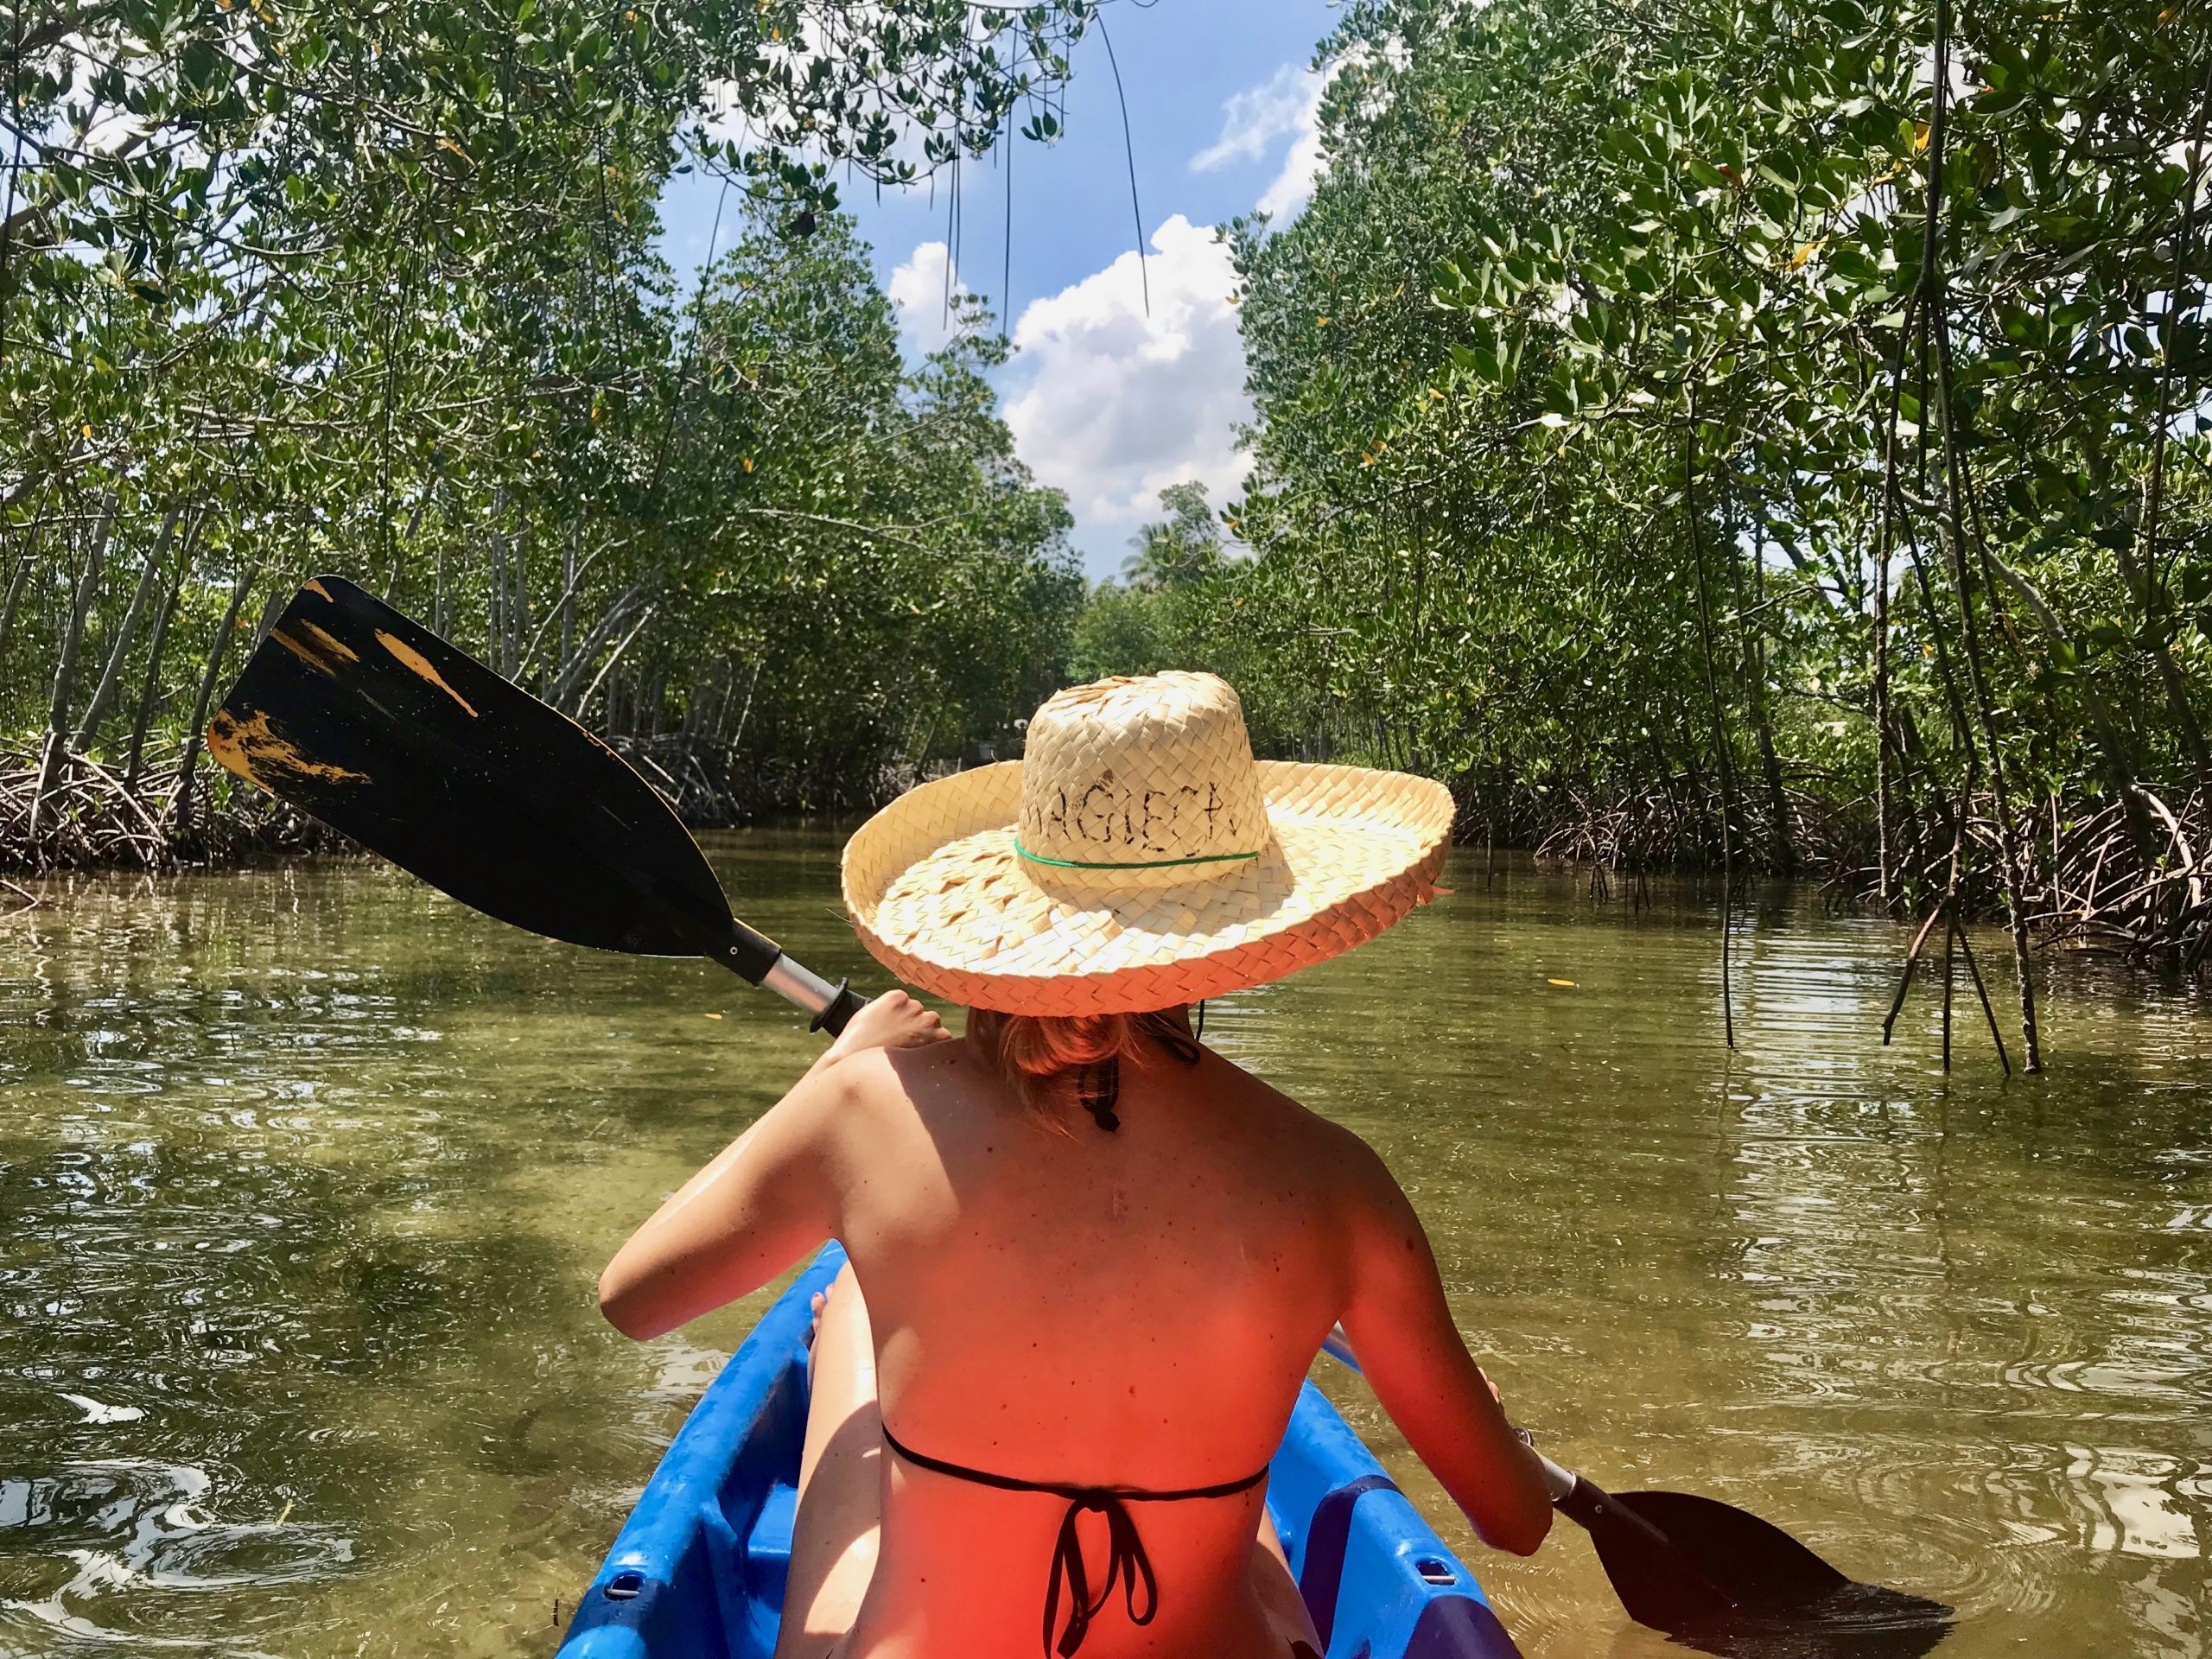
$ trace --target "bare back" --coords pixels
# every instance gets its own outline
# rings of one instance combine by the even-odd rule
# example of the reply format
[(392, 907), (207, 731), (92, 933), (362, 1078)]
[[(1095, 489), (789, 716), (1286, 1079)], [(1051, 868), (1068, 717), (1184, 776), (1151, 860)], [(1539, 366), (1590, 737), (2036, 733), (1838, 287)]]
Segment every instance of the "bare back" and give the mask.
[(842, 1236), (869, 1295), (886, 1416), (901, 1437), (961, 1461), (1057, 1479), (1176, 1488), (1234, 1478), (1264, 1464), (1274, 1448), (1301, 1378), (1349, 1294), (1346, 1185), (1354, 1161), (1372, 1161), (1357, 1141), (1216, 1056), (1125, 1067), (1117, 1133), (1106, 1134), (1077, 1112), (1065, 1134), (1039, 1125), (962, 1043), (855, 1061), (855, 1110), (840, 1129)]
[[(868, 1297), (883, 1419), (902, 1442), (948, 1461), (1028, 1480), (1174, 1491), (1234, 1481), (1267, 1465), (1315, 1349), (1341, 1308), (1347, 1275), (1338, 1193), (1348, 1149), (1337, 1130), (1217, 1057), (1124, 1066), (1117, 1132), (1107, 1134), (1078, 1112), (1062, 1134), (1027, 1113), (964, 1043), (855, 1059), (852, 1109), (836, 1135), (842, 1234)], [(1039, 1604), (1063, 1506), (1052, 1498), (1010, 1495), (891, 1462), (876, 1575), (844, 1652), (893, 1653), (925, 1615), (934, 1651), (1037, 1653)], [(1084, 1653), (1286, 1654), (1246, 1581), (1261, 1494), (1235, 1497), (1136, 1506), (1135, 1519), (1160, 1580), (1158, 1617), (1146, 1627), (1104, 1618), (1084, 1639)]]
[[(1038, 1121), (966, 1042), (862, 1052), (817, 1071), (648, 1224), (609, 1269), (618, 1324), (644, 1335), (764, 1282), (830, 1234), (844, 1241), (866, 1298), (884, 1425), (904, 1444), (936, 1459), (1027, 1481), (1173, 1491), (1231, 1482), (1264, 1468), (1280, 1440), (1302, 1379), (1332, 1321), (1345, 1318), (1388, 1408), (1480, 1526), (1493, 1509), (1510, 1534), (1530, 1509), (1516, 1445), (1449, 1322), (1426, 1242), (1396, 1186), (1365, 1144), (1210, 1052), (1191, 1065), (1166, 1055), (1123, 1067), (1117, 1133), (1075, 1113), (1064, 1133)], [(1046, 1568), (1067, 1504), (1043, 1494), (1008, 1493), (884, 1459), (880, 1557), (843, 1655), (1036, 1654)], [(1084, 1656), (1284, 1655), (1245, 1570), (1262, 1507), (1257, 1487), (1230, 1497), (1131, 1506), (1159, 1580), (1158, 1617), (1147, 1626), (1103, 1618), (1084, 1641)], [(1085, 1545), (1104, 1557), (1102, 1521)]]

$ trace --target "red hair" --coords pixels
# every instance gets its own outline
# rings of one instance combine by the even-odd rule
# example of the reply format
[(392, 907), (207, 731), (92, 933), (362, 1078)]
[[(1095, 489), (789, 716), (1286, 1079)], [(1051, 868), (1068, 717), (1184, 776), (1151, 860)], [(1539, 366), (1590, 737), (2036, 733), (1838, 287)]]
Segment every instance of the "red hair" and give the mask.
[(1007, 1083), (1023, 1105), (1050, 1128), (1066, 1134), (1065, 1104), (1075, 1099), (1108, 1129), (1118, 1126), (1112, 1111), (1118, 1096), (1120, 1065), (1125, 1058), (1141, 1065), (1163, 1056), (1195, 1065), (1200, 1053), (1180, 1007), (1141, 1013), (1068, 1016), (1030, 1016), (977, 1008), (968, 1011), (966, 1039)]

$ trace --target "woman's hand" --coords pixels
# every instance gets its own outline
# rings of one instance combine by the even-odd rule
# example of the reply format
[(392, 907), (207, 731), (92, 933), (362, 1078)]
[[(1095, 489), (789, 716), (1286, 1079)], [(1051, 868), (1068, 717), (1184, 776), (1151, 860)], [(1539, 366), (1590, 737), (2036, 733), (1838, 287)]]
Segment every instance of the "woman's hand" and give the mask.
[(893, 989), (867, 1002), (854, 1016), (824, 1056), (825, 1060), (836, 1060), (873, 1047), (906, 1048), (924, 1046), (950, 1039), (938, 1015), (903, 989)]

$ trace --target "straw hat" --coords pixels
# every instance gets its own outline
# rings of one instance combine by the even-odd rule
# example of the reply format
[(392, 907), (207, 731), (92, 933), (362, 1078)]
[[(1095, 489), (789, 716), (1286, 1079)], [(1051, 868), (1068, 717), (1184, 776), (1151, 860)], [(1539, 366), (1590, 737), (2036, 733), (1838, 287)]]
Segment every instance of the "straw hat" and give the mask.
[(1281, 977), (1367, 941), (1430, 898), (1448, 845), (1454, 803), (1441, 784), (1407, 774), (1356, 767), (1254, 760), (1236, 694), (1214, 675), (1177, 671), (1101, 681), (1056, 693), (1029, 724), (1025, 760), (974, 769), (913, 788), (870, 819), (849, 841), (842, 859), (842, 895), (866, 947), (905, 982), (968, 1006), (1041, 1016), (1138, 1012), (1177, 1006)]

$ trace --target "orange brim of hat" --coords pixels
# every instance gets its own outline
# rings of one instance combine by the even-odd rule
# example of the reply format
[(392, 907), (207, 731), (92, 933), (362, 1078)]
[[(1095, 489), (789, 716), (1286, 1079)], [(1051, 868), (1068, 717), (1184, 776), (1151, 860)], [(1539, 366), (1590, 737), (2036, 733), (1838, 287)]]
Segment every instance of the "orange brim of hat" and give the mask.
[(1032, 862), (1014, 849), (1022, 763), (1005, 761), (917, 786), (874, 816), (849, 842), (842, 858), (842, 896), (866, 948), (906, 983), (966, 1006), (1018, 1014), (1060, 1016), (1141, 1012), (1183, 1005), (1276, 979), (1353, 948), (1392, 925), (1433, 895), (1456, 812), (1449, 791), (1430, 779), (1366, 768), (1286, 762), (1257, 762), (1273, 836), (1261, 855), (1224, 868), (1126, 878)]

